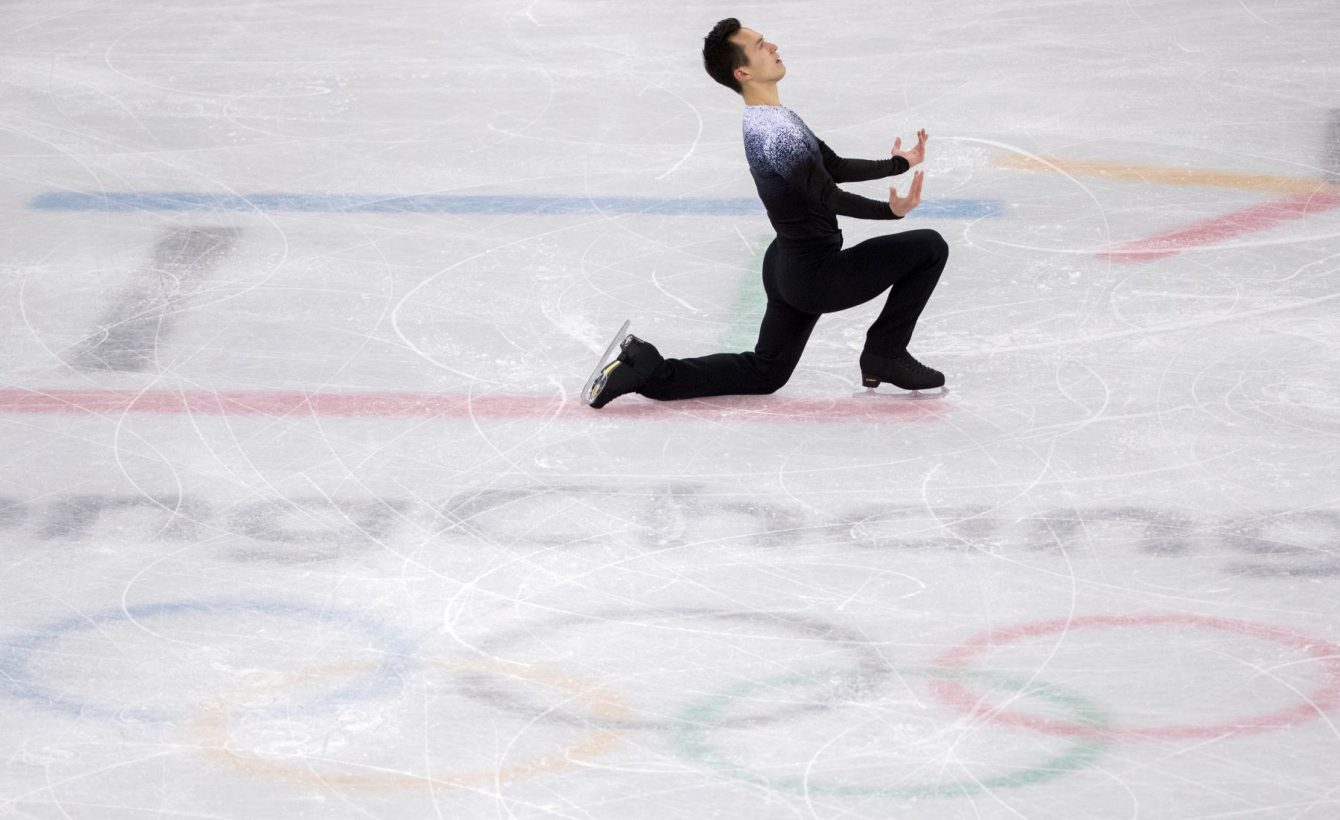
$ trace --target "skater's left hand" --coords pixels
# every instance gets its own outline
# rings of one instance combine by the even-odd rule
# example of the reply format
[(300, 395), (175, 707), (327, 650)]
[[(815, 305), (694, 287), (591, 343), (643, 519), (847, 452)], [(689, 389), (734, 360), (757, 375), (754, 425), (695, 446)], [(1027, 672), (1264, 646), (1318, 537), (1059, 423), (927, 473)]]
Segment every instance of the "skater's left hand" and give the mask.
[(915, 147), (907, 151), (901, 150), (901, 137), (896, 138), (891, 154), (895, 157), (901, 156), (907, 161), (910, 167), (914, 167), (924, 161), (925, 153), (925, 147), (928, 136), (926, 130), (922, 129), (917, 133), (918, 139)]
[(902, 218), (909, 212), (918, 206), (920, 202), (924, 175), (924, 171), (918, 171), (914, 174), (912, 183), (906, 196), (899, 196), (895, 187), (889, 187), (889, 207), (898, 218)]

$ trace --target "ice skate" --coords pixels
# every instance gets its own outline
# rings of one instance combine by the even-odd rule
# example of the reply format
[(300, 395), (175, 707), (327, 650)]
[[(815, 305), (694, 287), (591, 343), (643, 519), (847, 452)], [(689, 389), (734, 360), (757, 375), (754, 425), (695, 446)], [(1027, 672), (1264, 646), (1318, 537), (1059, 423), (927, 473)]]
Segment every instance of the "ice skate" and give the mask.
[[(905, 350), (891, 357), (880, 356), (864, 352), (860, 358), (862, 385), (866, 390), (855, 395), (879, 396), (887, 398), (924, 399), (940, 398), (948, 393), (943, 373), (921, 363)], [(876, 390), (883, 382), (907, 392), (903, 393), (880, 393)]]
[[(663, 360), (655, 346), (628, 333), (629, 322), (625, 321), (584, 388), (583, 395), (587, 404), (593, 408), (599, 409), (618, 397), (635, 391), (643, 385)], [(617, 357), (610, 362), (609, 357), (616, 347), (620, 350)]]
[(627, 336), (631, 321), (625, 320), (599, 359), (595, 368), (583, 386), (581, 394), (583, 399), (589, 406), (600, 390), (596, 387), (598, 381), (603, 386), (604, 369), (611, 363), (616, 350), (621, 350), (621, 345)]

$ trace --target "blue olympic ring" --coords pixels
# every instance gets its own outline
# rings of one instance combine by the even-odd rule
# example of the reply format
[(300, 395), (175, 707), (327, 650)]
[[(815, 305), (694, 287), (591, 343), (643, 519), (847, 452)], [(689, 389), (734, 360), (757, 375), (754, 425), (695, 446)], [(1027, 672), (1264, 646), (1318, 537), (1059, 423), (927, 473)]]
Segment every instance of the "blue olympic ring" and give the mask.
[(30, 665), (35, 654), (49, 649), (66, 635), (117, 622), (192, 614), (230, 615), (240, 613), (252, 613), (311, 621), (321, 625), (344, 627), (366, 636), (385, 655), (385, 661), (369, 675), (327, 694), (308, 706), (321, 707), (378, 696), (393, 688), (401, 679), (415, 652), (415, 642), (385, 625), (360, 615), (281, 601), (260, 599), (213, 599), (181, 602), (165, 602), (113, 609), (66, 619), (37, 627), (15, 638), (0, 641), (0, 691), (47, 709), (75, 716), (150, 723), (162, 723), (186, 719), (186, 713), (176, 714), (154, 709), (130, 707), (115, 709), (78, 700), (42, 684), (33, 677)]

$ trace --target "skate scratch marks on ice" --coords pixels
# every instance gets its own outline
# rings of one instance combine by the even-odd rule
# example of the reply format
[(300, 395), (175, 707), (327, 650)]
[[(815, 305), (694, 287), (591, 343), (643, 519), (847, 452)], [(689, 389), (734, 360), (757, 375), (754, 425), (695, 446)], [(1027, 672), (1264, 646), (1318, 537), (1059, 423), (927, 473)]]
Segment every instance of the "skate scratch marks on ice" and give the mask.
[(1018, 155), (1007, 155), (996, 160), (999, 167), (1021, 170), (1049, 172), (1057, 169), (1076, 176), (1096, 176), (1115, 180), (1172, 185), (1200, 186), (1290, 194), (1305, 194), (1328, 190), (1340, 192), (1340, 186), (1317, 180), (1297, 177), (1178, 167), (1134, 165), (1096, 161), (1043, 158), (1036, 159)]
[(900, 423), (938, 420), (951, 412), (948, 401), (866, 401), (845, 397), (834, 398), (722, 397), (669, 402), (632, 401), (602, 409), (598, 415), (582, 404), (551, 394), (327, 393), (243, 390), (222, 391), (30, 389), (0, 388), (0, 414), (48, 415), (53, 414), (123, 415), (127, 414), (273, 417), (470, 418), (482, 419), (561, 418), (596, 420), (702, 421), (748, 423)]
[(1098, 253), (1109, 260), (1125, 262), (1142, 262), (1169, 257), (1192, 247), (1205, 248), (1213, 243), (1243, 234), (1265, 230), (1281, 223), (1340, 207), (1340, 185), (1325, 180), (1205, 169), (1134, 165), (1082, 160), (1070, 160), (1008, 155), (997, 160), (999, 167), (1033, 171), (1058, 171), (1070, 175), (1094, 176), (1114, 180), (1180, 186), (1199, 186), (1283, 194), (1290, 196), (1218, 216), (1146, 238), (1125, 243)]
[[(67, 212), (197, 212), (447, 214), (558, 216), (567, 215), (634, 215), (684, 217), (762, 216), (765, 209), (756, 197), (678, 197), (563, 195), (545, 196), (497, 194), (472, 195), (454, 194), (270, 193), (266, 192), (231, 194), (196, 191), (158, 192), (112, 191), (94, 192), (52, 191), (35, 195), (27, 206), (36, 210)], [(1003, 212), (1000, 201), (946, 198), (923, 203), (910, 218), (973, 219), (1000, 217)]]
[(1146, 261), (1173, 256), (1185, 248), (1203, 246), (1241, 234), (1264, 230), (1289, 220), (1298, 219), (1340, 207), (1340, 193), (1312, 193), (1271, 201), (1195, 223), (1182, 228), (1120, 245), (1105, 254), (1109, 259), (1129, 262)]

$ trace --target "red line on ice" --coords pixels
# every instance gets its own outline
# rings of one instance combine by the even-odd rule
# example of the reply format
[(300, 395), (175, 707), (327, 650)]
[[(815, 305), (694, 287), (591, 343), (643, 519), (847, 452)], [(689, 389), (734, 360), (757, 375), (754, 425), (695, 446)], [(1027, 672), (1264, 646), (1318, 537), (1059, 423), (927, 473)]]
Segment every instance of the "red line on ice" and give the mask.
[(1196, 223), (1174, 231), (1123, 244), (1102, 254), (1115, 261), (1132, 262), (1150, 261), (1172, 256), (1187, 248), (1206, 245), (1243, 234), (1266, 229), (1278, 224), (1340, 207), (1340, 193), (1326, 193), (1319, 192), (1263, 203), (1249, 208)]
[(887, 397), (837, 397), (829, 399), (793, 399), (737, 396), (655, 403), (634, 396), (596, 411), (570, 399), (564, 402), (554, 395), (482, 395), (414, 393), (324, 393), (245, 391), (103, 390), (0, 388), (0, 414), (136, 414), (282, 417), (457, 418), (505, 419), (550, 418), (597, 420), (705, 421), (794, 423), (928, 421), (945, 415), (949, 406), (944, 399), (904, 400)]

